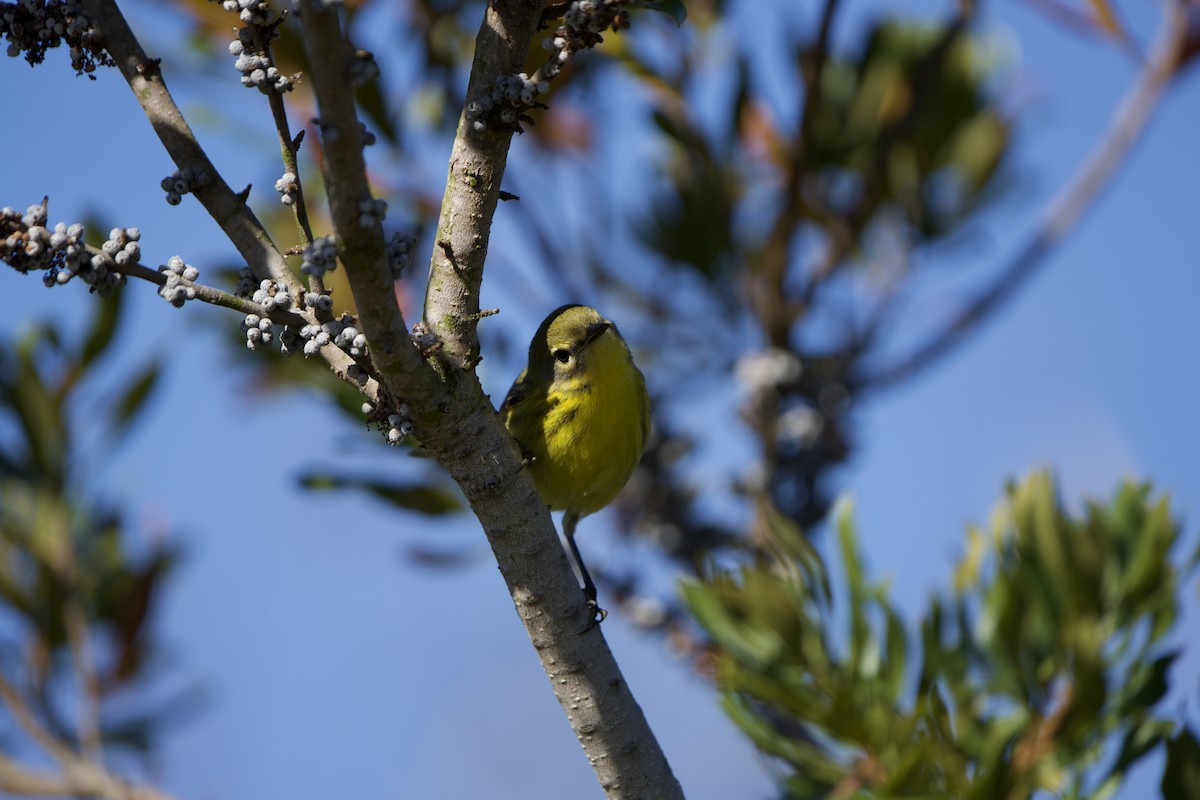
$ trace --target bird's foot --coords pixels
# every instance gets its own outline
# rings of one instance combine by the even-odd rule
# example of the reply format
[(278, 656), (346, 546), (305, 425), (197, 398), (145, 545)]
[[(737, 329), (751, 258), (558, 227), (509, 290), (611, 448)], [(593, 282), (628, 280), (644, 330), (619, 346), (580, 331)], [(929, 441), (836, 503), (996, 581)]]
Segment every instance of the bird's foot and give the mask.
[(607, 616), (608, 612), (598, 605), (596, 592), (593, 587), (590, 591), (585, 588), (585, 600), (590, 612), (591, 619), (588, 625), (584, 630), (588, 631), (600, 624)]

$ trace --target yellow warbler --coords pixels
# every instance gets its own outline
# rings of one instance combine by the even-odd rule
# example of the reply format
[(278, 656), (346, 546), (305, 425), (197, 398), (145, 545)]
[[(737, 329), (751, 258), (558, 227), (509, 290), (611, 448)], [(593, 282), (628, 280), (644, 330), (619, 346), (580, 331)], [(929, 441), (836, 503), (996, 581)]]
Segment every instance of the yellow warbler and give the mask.
[(528, 363), (509, 391), (500, 410), (509, 431), (522, 447), (534, 482), (551, 510), (564, 510), (563, 531), (584, 581), (584, 594), (598, 620), (606, 613), (596, 605), (597, 591), (575, 544), (575, 528), (580, 518), (607, 506), (627, 482), (638, 463), (650, 429), (650, 406), (645, 382), (616, 326), (591, 307), (567, 304), (550, 313), (533, 336), (528, 353)]

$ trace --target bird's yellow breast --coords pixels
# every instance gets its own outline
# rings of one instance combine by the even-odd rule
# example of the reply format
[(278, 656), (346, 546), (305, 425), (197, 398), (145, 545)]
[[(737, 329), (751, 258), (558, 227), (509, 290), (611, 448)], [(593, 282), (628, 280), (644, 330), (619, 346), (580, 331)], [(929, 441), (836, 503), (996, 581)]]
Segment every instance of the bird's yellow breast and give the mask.
[(545, 396), (539, 435), (523, 443), (533, 457), (530, 470), (542, 496), (552, 509), (571, 511), (581, 516), (597, 511), (611, 502), (630, 477), (638, 462), (648, 434), (649, 402), (643, 377), (634, 364), (623, 341), (613, 334), (607, 334), (588, 347), (586, 367), (570, 377), (554, 380)]

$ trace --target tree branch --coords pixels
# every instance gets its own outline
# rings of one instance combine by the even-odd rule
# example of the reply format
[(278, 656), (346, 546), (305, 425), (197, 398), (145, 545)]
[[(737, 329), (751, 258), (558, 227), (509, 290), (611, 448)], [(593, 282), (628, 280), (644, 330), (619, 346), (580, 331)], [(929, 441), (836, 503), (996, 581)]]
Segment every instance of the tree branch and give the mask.
[(77, 797), (91, 797), (106, 800), (172, 800), (172, 796), (148, 785), (136, 785), (117, 779), (102, 766), (71, 755), (60, 772), (52, 772), (30, 768), (7, 756), (0, 754), (0, 791), (12, 796)]
[[(495, 126), (476, 132), (464, 113), (461, 117), (450, 157), (446, 186), (430, 269), (424, 308), (426, 325), (441, 338), (443, 358), (455, 369), (472, 369), (479, 358), (475, 316), (479, 310), (479, 295), (492, 221), (497, 207), (512, 131)], [(476, 48), (466, 94), (467, 102), (487, 94), (498, 77), (522, 72), (531, 37), (541, 17), (543, 3), (536, 0), (508, 0), (502, 3), (489, 3), (476, 42)]]
[[(191, 283), (196, 300), (213, 305), (227, 308), (246, 315), (255, 314), (298, 331), (312, 321), (303, 315), (294, 311), (268, 310), (258, 303), (204, 284)], [(356, 388), (375, 406), (379, 403), (379, 382), (373, 377), (366, 378), (365, 382), (352, 374), (351, 366), (357, 365), (355, 359), (335, 344), (330, 343), (320, 348), (320, 354), (330, 368), (338, 377)], [(141, 279), (159, 286), (165, 285), (167, 279), (165, 274), (138, 263), (114, 265), (114, 269), (127, 276)], [(103, 251), (88, 245), (87, 251), (94, 255)]]
[(369, 341), (373, 363), (386, 378), (383, 383), (394, 392), (392, 399), (409, 403), (418, 432), (443, 423), (446, 393), (436, 372), (426, 362), (410, 338), (408, 328), (396, 301), (393, 276), (387, 264), (380, 218), (364, 211), (364, 204), (373, 203), (366, 174), (361, 133), (353, 93), (347, 90), (353, 53), (342, 29), (337, 9), (314, 2), (302, 3), (300, 17), (312, 66), (311, 77), (320, 113), (325, 157), (323, 165), (331, 216), (338, 244), (338, 254), (344, 264), (364, 333)]
[(873, 389), (885, 389), (926, 369), (963, 342), (967, 333), (990, 317), (1029, 280), (1056, 246), (1092, 206), (1123, 164), (1157, 108), (1163, 92), (1182, 65), (1189, 34), (1187, 0), (1173, 0), (1166, 4), (1162, 23), (1149, 59), (1115, 111), (1107, 132), (1066, 188), (1048, 207), (1038, 228), (1005, 269), (945, 326), (908, 354), (862, 379), (862, 386)]
[(142, 48), (114, 0), (82, 0), (86, 11), (101, 33), (105, 48), (114, 59), (166, 150), (179, 168), (189, 167), (196, 175), (208, 174), (208, 184), (193, 189), (196, 197), (229, 238), (256, 276), (282, 282), (294, 291), (299, 283), (242, 196), (233, 192), (201, 147), (168, 90), (156, 60), (150, 59)]
[[(458, 483), (486, 533), (519, 614), (566, 715), (609, 798), (682, 798), (682, 791), (587, 607), (548, 513), (510, 437), (475, 376), (479, 290), (491, 221), (498, 199), (511, 132), (474, 130), (461, 119), (452, 154), (425, 306), (425, 326), (439, 341), (437, 372), (413, 346), (394, 298), (378, 225), (358, 229), (358, 203), (369, 195), (353, 98), (344, 90), (350, 54), (337, 12), (314, 0), (303, 0), (300, 12), (323, 129), (339, 132), (326, 146), (325, 173), (335, 228), (346, 251), (343, 260), (381, 378), (389, 394), (408, 403), (418, 439)], [(477, 41), (468, 100), (500, 76), (518, 72), (543, 8), (540, 0), (505, 0), (489, 3)], [(344, 239), (350, 229), (357, 233), (352, 244)]]

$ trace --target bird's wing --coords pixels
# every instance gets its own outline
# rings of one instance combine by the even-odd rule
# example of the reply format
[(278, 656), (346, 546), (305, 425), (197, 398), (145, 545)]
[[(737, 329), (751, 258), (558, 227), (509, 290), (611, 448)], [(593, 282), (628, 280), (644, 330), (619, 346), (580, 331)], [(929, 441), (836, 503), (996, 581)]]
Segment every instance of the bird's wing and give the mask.
[(527, 391), (526, 381), (528, 369), (521, 372), (510, 388), (504, 400), (499, 409), (501, 413), (510, 411), (523, 400)]

